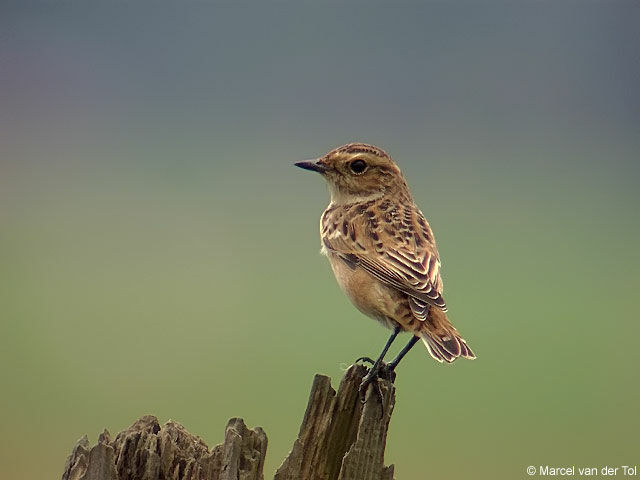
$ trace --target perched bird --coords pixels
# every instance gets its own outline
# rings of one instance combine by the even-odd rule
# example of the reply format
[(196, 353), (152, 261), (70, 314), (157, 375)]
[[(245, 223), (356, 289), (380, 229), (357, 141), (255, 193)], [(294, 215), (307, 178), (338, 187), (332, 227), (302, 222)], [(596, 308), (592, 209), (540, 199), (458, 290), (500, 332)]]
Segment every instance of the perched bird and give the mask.
[[(440, 268), (440, 261), (433, 233), (426, 219), (414, 202), (402, 173), (388, 154), (378, 147), (361, 143), (352, 143), (334, 149), (319, 159), (294, 163), (298, 167), (320, 173), (328, 183), (331, 200), (321, 217), (320, 226), (322, 253), (327, 256), (340, 287), (361, 312), (394, 331), (376, 362), (366, 357), (361, 358), (374, 364), (363, 381), (361, 392), (384, 370), (393, 371), (399, 362), (420, 339), (436, 361), (450, 363), (460, 357), (471, 359), (476, 357), (447, 317)], [(401, 331), (412, 333), (412, 338), (396, 358), (387, 364), (383, 362), (387, 350)]]

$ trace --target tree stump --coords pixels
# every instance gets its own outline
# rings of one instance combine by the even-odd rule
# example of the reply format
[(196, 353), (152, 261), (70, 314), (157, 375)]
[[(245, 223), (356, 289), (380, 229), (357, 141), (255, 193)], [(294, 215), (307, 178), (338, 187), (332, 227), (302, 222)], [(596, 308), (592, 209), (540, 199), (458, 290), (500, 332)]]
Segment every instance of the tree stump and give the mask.
[[(91, 448), (86, 435), (78, 441), (66, 463), (61, 480), (263, 480), (263, 469), (267, 446), (267, 434), (259, 427), (248, 429), (241, 418), (232, 418), (226, 426), (224, 443), (211, 449), (198, 437), (190, 433), (179, 424), (170, 420), (160, 427), (156, 417), (148, 415), (141, 418), (125, 431), (118, 433), (113, 440), (106, 429), (99, 437), (97, 444)], [(345, 374), (336, 393), (328, 377), (316, 374), (298, 437), (291, 451), (277, 471), (274, 480), (393, 480), (393, 466), (384, 467), (384, 453), (388, 428), (395, 401), (395, 389), (391, 379), (379, 380), (380, 392), (369, 386), (364, 404), (360, 401), (359, 386), (367, 370), (363, 365), (352, 365)]]

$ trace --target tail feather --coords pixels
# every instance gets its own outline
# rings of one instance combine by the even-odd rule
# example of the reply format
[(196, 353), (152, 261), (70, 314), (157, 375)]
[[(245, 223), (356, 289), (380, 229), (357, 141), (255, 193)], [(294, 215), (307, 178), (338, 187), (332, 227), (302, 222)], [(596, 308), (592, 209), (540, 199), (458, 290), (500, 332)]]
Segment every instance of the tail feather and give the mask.
[(470, 359), (476, 359), (475, 355), (465, 341), (449, 321), (445, 312), (437, 308), (431, 308), (429, 312), (428, 317), (422, 324), (422, 328), (419, 335), (433, 358), (440, 363), (444, 362), (451, 363), (459, 357)]

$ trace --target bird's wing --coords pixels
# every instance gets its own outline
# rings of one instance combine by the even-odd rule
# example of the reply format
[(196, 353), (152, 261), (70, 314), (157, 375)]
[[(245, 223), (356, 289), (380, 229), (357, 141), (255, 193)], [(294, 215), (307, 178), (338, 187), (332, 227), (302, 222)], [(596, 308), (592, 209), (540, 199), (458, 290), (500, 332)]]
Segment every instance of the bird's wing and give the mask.
[(442, 282), (440, 274), (440, 262), (432, 231), (422, 213), (414, 205), (408, 206), (395, 205), (386, 211), (366, 210), (362, 212), (336, 211), (324, 218), (322, 224), (322, 236), (324, 247), (337, 255), (350, 265), (358, 265), (383, 283), (397, 289), (418, 300), (446, 311), (446, 305), (442, 297)]

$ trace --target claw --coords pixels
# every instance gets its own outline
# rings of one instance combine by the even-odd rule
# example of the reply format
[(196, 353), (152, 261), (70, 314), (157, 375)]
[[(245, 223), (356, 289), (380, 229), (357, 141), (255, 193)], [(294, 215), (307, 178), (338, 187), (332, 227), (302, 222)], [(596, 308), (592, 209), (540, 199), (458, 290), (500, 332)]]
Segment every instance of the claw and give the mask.
[(378, 380), (378, 376), (370, 377), (368, 375), (363, 378), (362, 382), (359, 388), (360, 400), (362, 404), (366, 404), (366, 395), (369, 385), (371, 384), (375, 394), (379, 400), (380, 408), (380, 419), (384, 418), (384, 399), (382, 391)]
[(369, 385), (373, 383), (376, 385), (378, 384), (377, 379), (377, 377), (371, 377), (367, 374), (363, 379), (359, 387), (360, 400), (363, 405), (366, 401), (366, 395)]
[(375, 364), (375, 361), (371, 358), (367, 356), (363, 356), (358, 358), (357, 358), (354, 363), (362, 362), (365, 363)]
[(359, 389), (360, 402), (363, 404), (366, 402), (366, 393), (369, 383), (365, 383), (364, 379), (363, 382), (360, 384)]
[(367, 373), (363, 378), (361, 383), (359, 387), (360, 398), (362, 403), (365, 403), (366, 394), (369, 384), (373, 383), (377, 384), (377, 379), (380, 366), (379, 364), (374, 363)]
[(383, 405), (383, 396), (378, 380), (380, 377), (380, 373), (383, 373), (386, 379), (386, 365), (375, 365), (374, 365), (365, 376), (362, 381), (359, 387), (359, 391), (361, 403), (366, 403), (366, 395), (368, 387), (371, 384), (376, 394), (380, 401), (380, 404)]

